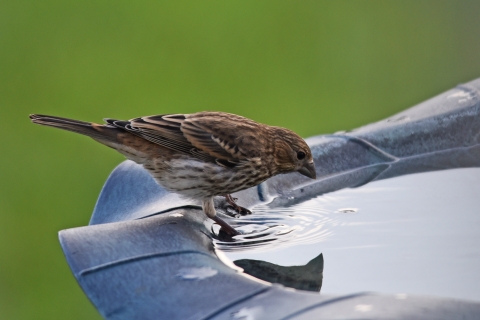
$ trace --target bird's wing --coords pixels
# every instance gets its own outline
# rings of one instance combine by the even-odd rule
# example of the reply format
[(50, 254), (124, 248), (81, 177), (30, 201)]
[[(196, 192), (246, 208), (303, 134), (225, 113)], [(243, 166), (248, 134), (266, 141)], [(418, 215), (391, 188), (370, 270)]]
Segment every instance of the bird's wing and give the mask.
[(259, 140), (261, 125), (249, 119), (239, 116), (231, 114), (219, 112), (202, 112), (188, 115), (187, 115), (180, 128), (187, 140), (195, 147), (217, 158), (229, 161), (240, 161), (244, 159), (260, 156), (262, 145)]
[(173, 114), (149, 116), (132, 119), (128, 121), (105, 119), (107, 123), (123, 129), (149, 141), (177, 151), (186, 153), (206, 161), (212, 161), (223, 165), (232, 166), (244, 159), (257, 156), (259, 146), (256, 134), (259, 124), (251, 120), (236, 115), (218, 112), (201, 112), (193, 114)]
[(168, 114), (166, 115), (159, 115), (136, 118), (126, 121), (122, 120), (108, 119), (103, 119), (109, 124), (127, 131), (153, 143), (166, 147), (173, 150), (192, 155), (205, 161), (215, 162), (215, 157), (196, 149), (184, 136), (180, 129), (181, 123), (185, 120), (185, 116), (182, 114)]

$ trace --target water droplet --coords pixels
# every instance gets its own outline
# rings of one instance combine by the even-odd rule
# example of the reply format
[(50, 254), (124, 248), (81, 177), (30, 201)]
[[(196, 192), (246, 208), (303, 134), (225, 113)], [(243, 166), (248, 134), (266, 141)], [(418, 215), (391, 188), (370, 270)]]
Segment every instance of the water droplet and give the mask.
[(473, 98), (474, 97), (473, 94), (467, 91), (464, 91), (462, 90), (448, 96), (447, 95), (447, 99), (454, 98), (458, 98), (459, 103), (460, 102), (464, 102), (469, 100)]
[(401, 300), (405, 300), (407, 298), (407, 294), (401, 293), (400, 294), (396, 294), (395, 297), (396, 299)]
[(358, 211), (358, 208), (341, 208), (334, 212), (339, 213), (354, 213)]
[(251, 233), (264, 231), (268, 229), (269, 229), (269, 227), (264, 225), (252, 224), (247, 224), (249, 225), (244, 225), (236, 228), (236, 230), (242, 234), (251, 234)]
[(179, 213), (174, 213), (169, 215), (171, 217), (183, 217), (183, 214)]
[(209, 267), (202, 267), (200, 268), (186, 268), (180, 269), (179, 274), (178, 272), (177, 277), (179, 277), (184, 280), (201, 280), (214, 276), (218, 273), (218, 271)]
[(256, 307), (250, 308), (244, 307), (238, 311), (231, 314), (231, 319), (238, 320), (254, 320), (258, 317), (255, 316), (260, 316), (262, 312), (262, 308), (260, 307)]
[(354, 307), (355, 312), (356, 311), (363, 312), (367, 312), (372, 310), (373, 308), (373, 306), (372, 305), (360, 304), (359, 304)]

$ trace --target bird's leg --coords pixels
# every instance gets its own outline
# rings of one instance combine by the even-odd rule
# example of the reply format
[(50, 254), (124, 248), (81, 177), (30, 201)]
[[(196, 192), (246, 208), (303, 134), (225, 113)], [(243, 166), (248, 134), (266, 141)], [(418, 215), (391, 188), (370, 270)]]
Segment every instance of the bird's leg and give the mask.
[(227, 234), (231, 236), (238, 235), (239, 233), (231, 226), (225, 221), (216, 215), (216, 213), (214, 205), (213, 198), (208, 198), (203, 200), (202, 204), (203, 210), (207, 216), (221, 226), (221, 230), (222, 228)]
[(236, 204), (236, 202), (237, 198), (233, 198), (230, 194), (226, 194), (225, 197), (228, 204), (233, 207), (233, 209), (239, 213), (239, 214), (244, 215), (250, 214), (253, 213), (249, 210)]
[(221, 229), (225, 231), (228, 235), (233, 236), (241, 234), (237, 231), (225, 221), (216, 215), (211, 219), (213, 220), (219, 225), (221, 226)]

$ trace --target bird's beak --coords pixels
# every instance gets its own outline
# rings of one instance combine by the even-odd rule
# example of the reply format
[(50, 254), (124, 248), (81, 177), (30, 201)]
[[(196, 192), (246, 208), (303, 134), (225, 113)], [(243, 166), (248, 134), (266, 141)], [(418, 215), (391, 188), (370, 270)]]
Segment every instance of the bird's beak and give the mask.
[(303, 167), (298, 170), (298, 172), (312, 179), (316, 179), (316, 172), (315, 167), (313, 161), (309, 163), (306, 163)]

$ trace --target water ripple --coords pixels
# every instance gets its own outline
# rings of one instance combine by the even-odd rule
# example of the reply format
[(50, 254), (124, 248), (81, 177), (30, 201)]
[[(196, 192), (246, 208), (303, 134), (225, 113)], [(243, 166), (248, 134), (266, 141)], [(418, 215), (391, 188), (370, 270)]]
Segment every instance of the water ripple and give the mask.
[(288, 208), (271, 208), (266, 205), (260, 205), (253, 208), (254, 214), (241, 217), (235, 220), (233, 225), (241, 234), (236, 236), (232, 239), (224, 239), (215, 235), (218, 235), (218, 228), (214, 230), (215, 244), (216, 248), (226, 251), (231, 251), (246, 250), (254, 248), (263, 248), (286, 247), (295, 246), (301, 244), (306, 244), (322, 242), (333, 234), (331, 226), (337, 225), (341, 222), (331, 216), (333, 212), (322, 207), (320, 201), (311, 200)]

